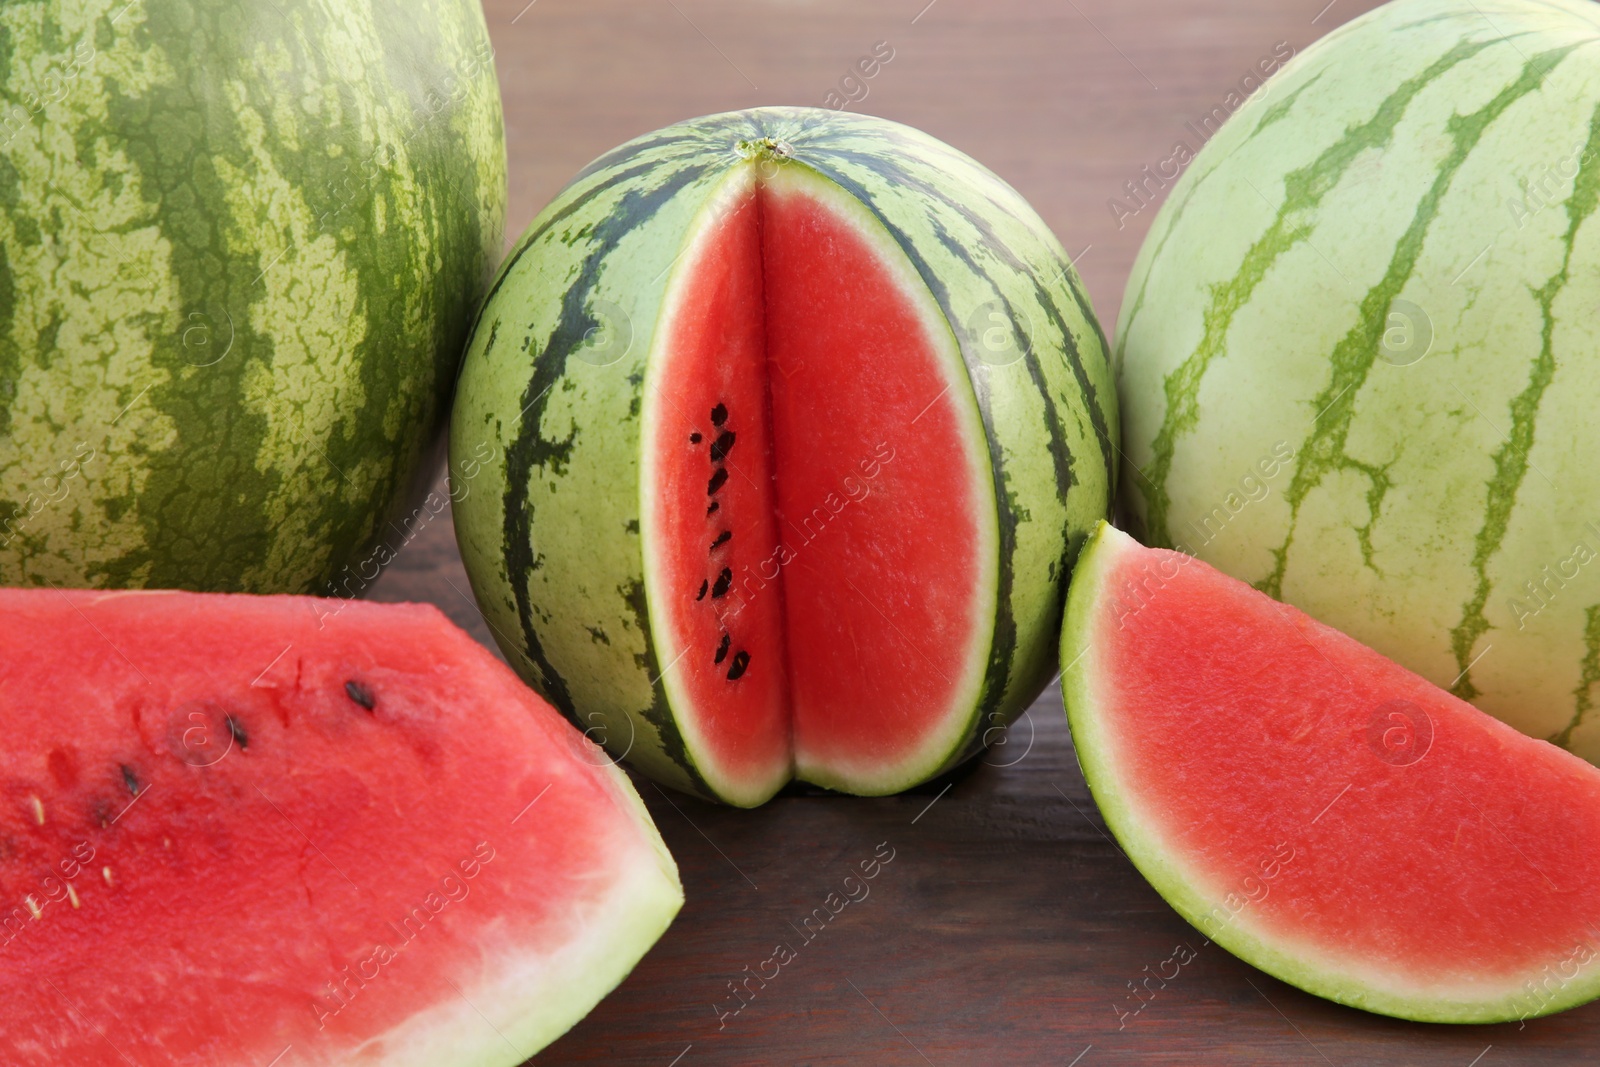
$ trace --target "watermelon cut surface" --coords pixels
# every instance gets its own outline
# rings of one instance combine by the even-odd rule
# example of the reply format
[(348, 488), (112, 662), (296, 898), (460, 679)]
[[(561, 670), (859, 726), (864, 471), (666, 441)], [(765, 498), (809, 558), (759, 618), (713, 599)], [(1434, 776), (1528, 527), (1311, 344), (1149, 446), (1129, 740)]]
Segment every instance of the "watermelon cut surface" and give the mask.
[(668, 304), (662, 356), (646, 389), (647, 582), (665, 617), (664, 656), (679, 663), (666, 677), (708, 780), (730, 796), (752, 781), (764, 793), (794, 773), (812, 782), (883, 792), (912, 785), (961, 745), (983, 682), (998, 552), (992, 482), (982, 424), (955, 341), (930, 295), (878, 223), (834, 185), (787, 167), (765, 181), (733, 183), (688, 254)]
[(1108, 525), (1087, 546), (1071, 587), (1063, 640), (1064, 696), (1080, 763), (1109, 828), (1150, 883), (1207, 938), (1286, 982), (1345, 1004), (1412, 1020), (1491, 1023), (1548, 1014), (1600, 996), (1600, 771), (1552, 745), (1526, 737), (1353, 640), (1187, 556), (1141, 546)]
[(631, 786), (605, 756), (434, 609), (283, 597), (3, 590), (0, 594), (0, 715), (0, 1002), (0, 1061), (10, 1065), (386, 1065), (518, 1065), (571, 1025), (624, 976), (670, 922), (682, 900), (676, 870)]

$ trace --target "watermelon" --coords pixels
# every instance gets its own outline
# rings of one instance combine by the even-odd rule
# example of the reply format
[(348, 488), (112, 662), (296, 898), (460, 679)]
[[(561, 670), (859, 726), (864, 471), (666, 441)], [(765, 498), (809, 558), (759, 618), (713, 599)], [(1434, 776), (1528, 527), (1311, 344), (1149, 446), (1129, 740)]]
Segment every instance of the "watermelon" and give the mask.
[(359, 594), (377, 574), (438, 470), (444, 420), (471, 317), (500, 252), (506, 192), (501, 110), (486, 26), (477, 0), (425, 0), (402, 7), (371, 0), (318, 4), (295, 0), (90, 0), (69, 4), (24, 0), (0, 8), (0, 584)]
[(671, 921), (682, 900), (676, 868), (624, 774), (499, 662), (430, 607), (183, 592), (3, 590), (0, 602), (0, 886), (0, 1060), (9, 1065), (343, 1065), (512, 1067), (564, 1031), (620, 980)]
[(1410, 1020), (1477, 1023), (1524, 1019), (1565, 1009), (1600, 996), (1600, 770), (1555, 746), (1528, 738), (1363, 645), (1189, 556), (1142, 546), (1107, 525), (1089, 542), (1072, 583), (1062, 641), (1064, 699), (1080, 764), (1107, 824), (1143, 876), (1205, 937), (1285, 982), (1345, 1004)]
[(466, 353), (451, 429), (458, 540), (475, 592), (506, 656), (530, 683), (595, 738), (660, 782), (736, 805), (758, 805), (792, 778), (860, 794), (889, 794), (925, 780), (996, 737), (1050, 678), (1065, 584), (1078, 546), (1109, 505), (1118, 432), (1108, 357), (1088, 299), (1059, 242), (1015, 191), (965, 155), (917, 131), (883, 120), (806, 108), (768, 108), (699, 118), (640, 137), (593, 162), (532, 222), (495, 281)]
[(1597, 8), (1582, 0), (1397, 0), (1329, 34), (1275, 76), (1270, 97), (1246, 103), (1200, 153), (1154, 223), (1128, 285), (1116, 351), (1128, 458), (1120, 498), (1130, 529), (1151, 545), (1181, 548), (1344, 631), (1525, 732), (1600, 762), (1600, 566), (1600, 486), (1590, 457), (1600, 446), (1600, 345), (1591, 323), (1600, 292), (1600, 56), (1592, 48)]

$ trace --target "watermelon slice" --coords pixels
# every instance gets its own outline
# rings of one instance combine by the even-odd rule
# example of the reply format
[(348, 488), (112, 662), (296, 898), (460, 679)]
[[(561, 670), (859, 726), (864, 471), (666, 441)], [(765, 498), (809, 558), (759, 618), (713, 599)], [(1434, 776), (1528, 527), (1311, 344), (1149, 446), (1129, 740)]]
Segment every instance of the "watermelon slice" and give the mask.
[(1282, 980), (1318, 995), (1367, 1010), (1414, 1020), (1479, 1023), (1523, 1019), (1569, 1008), (1600, 995), (1600, 770), (1556, 747), (1520, 734), (1352, 639), (1183, 554), (1141, 547), (1125, 534), (1104, 525), (1090, 543), (1071, 583), (1063, 645), (1065, 702), (1082, 769), (1109, 827), (1145, 878), (1205, 937)]
[(631, 786), (615, 766), (492, 657), (431, 608), (282, 597), (0, 590), (0, 1004), (0, 1063), (15, 1065), (386, 1065), (504, 1067), (522, 1062), (572, 1024), (620, 980), (667, 926), (683, 900), (675, 867)]

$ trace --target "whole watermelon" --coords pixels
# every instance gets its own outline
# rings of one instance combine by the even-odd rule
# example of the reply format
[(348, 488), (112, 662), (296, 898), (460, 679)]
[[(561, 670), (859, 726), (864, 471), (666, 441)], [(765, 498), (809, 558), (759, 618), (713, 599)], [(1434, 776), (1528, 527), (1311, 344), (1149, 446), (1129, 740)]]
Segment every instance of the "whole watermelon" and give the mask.
[(1200, 153), (1155, 222), (1127, 288), (1116, 349), (1127, 458), (1121, 501), (1131, 526), (1150, 544), (1180, 547), (1347, 632), (1521, 730), (1600, 761), (1600, 483), (1597, 479), (1600, 389), (1600, 50), (1600, 8), (1582, 0), (1398, 0), (1333, 32), (1283, 69), (1268, 97), (1247, 103)]
[(422, 480), (430, 476), (469, 319), (499, 252), (505, 201), (505, 163), (499, 99), (486, 27), (477, 0), (276, 0), (89, 0), (83, 3), (7, 2), (0, 12), (0, 584), (355, 593), (396, 548)]

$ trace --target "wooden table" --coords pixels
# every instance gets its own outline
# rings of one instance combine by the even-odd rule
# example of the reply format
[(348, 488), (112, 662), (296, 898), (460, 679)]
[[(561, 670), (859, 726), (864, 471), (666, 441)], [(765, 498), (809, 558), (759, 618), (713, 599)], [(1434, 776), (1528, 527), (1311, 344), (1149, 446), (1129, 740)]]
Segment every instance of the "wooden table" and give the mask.
[[(699, 1067), (716, 1064), (1025, 1065), (1433, 1065), (1593, 1064), (1600, 1060), (1600, 1005), (1519, 1026), (1448, 1028), (1408, 1024), (1341, 1008), (1283, 985), (1210, 946), (1160, 900), (1110, 840), (1077, 768), (1055, 690), (1046, 693), (980, 766), (896, 798), (865, 800), (823, 795), (784, 795), (757, 812), (732, 811), (638, 784), (682, 870), (688, 901), (678, 921), (620, 989), (536, 1062)], [(883, 40), (895, 53), (855, 108), (917, 125), (984, 160), (1031, 200), (1076, 258), (1109, 333), (1127, 274), (1154, 207), (1116, 223), (1106, 203), (1147, 165), (1168, 157), (1186, 122), (1212, 110), (1279, 41), (1299, 47), (1374, 4), (1365, 0), (1229, 0), (514, 0), (488, 2), (504, 93), (511, 163), (510, 232), (514, 237), (581, 164), (627, 138), (687, 116), (764, 103), (822, 104), (855, 59)], [(377, 598), (433, 600), (488, 645), (488, 632), (470, 601), (448, 523), (431, 523), (378, 583)], [(874, 852), (892, 856), (869, 889), (809, 939), (797, 928)], [(782, 942), (796, 955), (747, 1005), (734, 998), (729, 983), (759, 968)], [(1129, 989), (1186, 944), (1198, 954), (1146, 1003)]]

